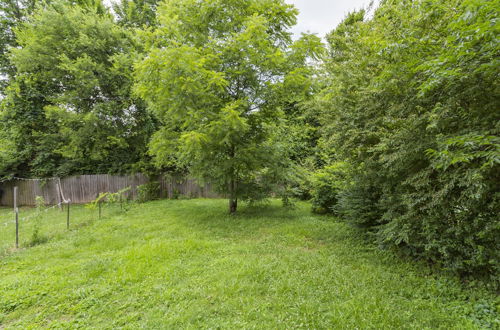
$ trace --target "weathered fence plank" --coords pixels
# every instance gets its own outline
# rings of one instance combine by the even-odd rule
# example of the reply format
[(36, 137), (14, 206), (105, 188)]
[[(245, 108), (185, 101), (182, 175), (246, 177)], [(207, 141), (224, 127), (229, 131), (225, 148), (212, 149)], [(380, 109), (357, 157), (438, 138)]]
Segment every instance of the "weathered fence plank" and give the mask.
[[(83, 203), (87, 203), (95, 199), (101, 192), (116, 192), (127, 187), (131, 187), (131, 189), (127, 194), (127, 198), (134, 199), (138, 198), (137, 190), (137, 186), (148, 183), (150, 181), (147, 176), (140, 173), (126, 176), (101, 174), (95, 175), (84, 175), (68, 177), (60, 179), (61, 188), (64, 198), (69, 199), (74, 204)], [(0, 183), (0, 188), (3, 192), (0, 196), (0, 205), (9, 206), (13, 206), (13, 187), (17, 185), (18, 189), (17, 203), (21, 206), (34, 206), (36, 203), (36, 196), (42, 196), (47, 204), (54, 205), (58, 203), (61, 197), (58, 189), (59, 179), (35, 180), (23, 180), (13, 179), (13, 180)], [(181, 195), (192, 198), (202, 197), (207, 198), (215, 198), (219, 196), (213, 190), (210, 184), (205, 184), (201, 186), (195, 180), (183, 177), (178, 177), (165, 175), (158, 178), (161, 198), (174, 198)]]

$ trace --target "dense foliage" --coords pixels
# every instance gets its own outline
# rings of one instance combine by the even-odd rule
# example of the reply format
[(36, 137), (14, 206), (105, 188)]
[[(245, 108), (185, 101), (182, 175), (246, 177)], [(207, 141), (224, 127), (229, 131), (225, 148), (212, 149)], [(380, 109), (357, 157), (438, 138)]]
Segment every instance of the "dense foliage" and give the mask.
[(500, 272), (500, 224), (498, 216), (500, 209), (499, 195), (500, 173), (500, 99), (499, 72), (500, 62), (498, 1), (463, 0), (440, 1), (384, 1), (371, 20), (364, 19), (364, 12), (353, 13), (328, 36), (329, 57), (325, 64), (327, 73), (326, 88), (321, 96), (325, 137), (337, 160), (345, 161), (351, 165), (350, 186), (340, 193), (338, 206), (347, 220), (370, 227), (382, 244), (398, 247), (408, 253), (443, 265), (449, 269), (467, 274), (494, 276)]
[(311, 184), (312, 186), (311, 190), (312, 196), (311, 200), (313, 208), (313, 212), (322, 214), (325, 213), (331, 213), (338, 214), (337, 206), (339, 201), (339, 194), (344, 190), (347, 183), (347, 163), (337, 162), (326, 166), (316, 171), (312, 177)]
[(159, 0), (121, 0), (123, 1), (113, 3), (113, 10), (116, 16), (116, 19), (119, 24), (124, 26), (142, 29), (143, 28), (153, 27), (157, 25), (156, 16), (156, 11)]
[(137, 48), (132, 34), (117, 25), (101, 2), (90, 2), (74, 7), (70, 3), (58, 2), (40, 8), (16, 30), (18, 48), (10, 49), (10, 60), (15, 69), (15, 75), (10, 80), (3, 103), (2, 124), (6, 129), (3, 134), (13, 147), (0, 157), (7, 160), (0, 165), (0, 169), (7, 173), (28, 176), (66, 175), (74, 173), (126, 172), (145, 159), (147, 141), (154, 127), (154, 121), (146, 111), (143, 103), (131, 97), (132, 68)]

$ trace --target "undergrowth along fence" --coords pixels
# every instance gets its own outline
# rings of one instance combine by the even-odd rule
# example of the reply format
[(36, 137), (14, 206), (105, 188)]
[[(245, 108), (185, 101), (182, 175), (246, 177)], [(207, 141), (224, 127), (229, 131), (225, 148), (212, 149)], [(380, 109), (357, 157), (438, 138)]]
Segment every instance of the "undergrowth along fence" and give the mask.
[[(130, 190), (126, 194), (127, 199), (136, 200), (139, 196), (139, 186), (153, 182), (157, 182), (158, 198), (177, 198), (183, 196), (191, 198), (214, 198), (219, 197), (213, 190), (210, 184), (200, 186), (194, 179), (183, 177), (177, 177), (166, 175), (161, 176), (156, 180), (151, 180), (143, 174), (137, 174), (124, 176), (116, 175), (100, 174), (96, 175), (84, 175), (61, 178), (35, 179), (12, 178), (11, 180), (0, 182), (0, 205), (7, 206), (13, 206), (13, 187), (18, 186), (17, 205), (22, 206), (35, 206), (37, 196), (41, 196), (49, 206), (59, 204), (65, 200), (70, 200), (74, 204), (88, 203), (96, 199), (102, 192), (117, 192), (130, 186)], [(58, 184), (61, 188), (59, 192)]]

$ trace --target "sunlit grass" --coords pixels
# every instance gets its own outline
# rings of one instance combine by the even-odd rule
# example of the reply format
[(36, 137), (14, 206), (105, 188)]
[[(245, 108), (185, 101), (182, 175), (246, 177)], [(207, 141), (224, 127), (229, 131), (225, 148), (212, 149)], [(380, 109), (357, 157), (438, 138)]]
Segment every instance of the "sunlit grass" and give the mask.
[(45, 243), (9, 252), (0, 259), (0, 327), (33, 327), (158, 328), (372, 328), (380, 329), (423, 328), (464, 329), (498, 325), (498, 316), (493, 295), (479, 290), (465, 289), (453, 278), (431, 275), (423, 267), (380, 251), (359, 237), (355, 230), (331, 218), (311, 215), (307, 204), (299, 204), (296, 209), (284, 209), (276, 202), (257, 208), (242, 207), (237, 216), (226, 215), (226, 200), (157, 201), (135, 206), (127, 212), (111, 211), (98, 221), (95, 211), (81, 207), (72, 209), (76, 226), (67, 232), (63, 222), (54, 222), (60, 232)]

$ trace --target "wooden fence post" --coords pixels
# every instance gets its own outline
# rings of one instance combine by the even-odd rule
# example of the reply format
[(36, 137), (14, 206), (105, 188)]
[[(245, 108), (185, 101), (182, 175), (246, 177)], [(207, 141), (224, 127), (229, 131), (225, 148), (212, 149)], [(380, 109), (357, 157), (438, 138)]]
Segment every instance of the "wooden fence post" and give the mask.
[(14, 207), (15, 216), (16, 232), (16, 249), (20, 248), (19, 247), (19, 213), (17, 205), (17, 194), (18, 188), (19, 187), (15, 186), (13, 191)]
[(63, 210), (62, 203), (62, 195), (61, 186), (58, 182), (56, 186), (57, 188), (57, 199), (59, 207), (62, 213)]

